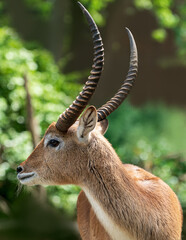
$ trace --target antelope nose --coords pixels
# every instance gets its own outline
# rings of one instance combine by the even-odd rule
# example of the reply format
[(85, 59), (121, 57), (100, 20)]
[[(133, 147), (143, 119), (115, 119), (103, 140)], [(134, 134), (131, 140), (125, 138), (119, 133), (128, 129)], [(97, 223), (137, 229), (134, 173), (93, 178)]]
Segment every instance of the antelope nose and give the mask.
[(18, 166), (17, 169), (17, 173), (19, 173), (23, 171), (23, 167), (22, 166)]

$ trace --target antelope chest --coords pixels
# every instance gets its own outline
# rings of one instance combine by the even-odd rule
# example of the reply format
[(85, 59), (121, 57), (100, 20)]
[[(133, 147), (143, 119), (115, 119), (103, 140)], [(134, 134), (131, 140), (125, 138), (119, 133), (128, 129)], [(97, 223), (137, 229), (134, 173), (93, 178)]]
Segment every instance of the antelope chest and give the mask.
[(134, 240), (134, 239), (130, 237), (127, 233), (116, 224), (109, 215), (102, 207), (98, 201), (93, 197), (89, 190), (84, 188), (83, 190), (85, 193), (96, 215), (100, 222), (103, 226), (112, 239), (113, 240)]

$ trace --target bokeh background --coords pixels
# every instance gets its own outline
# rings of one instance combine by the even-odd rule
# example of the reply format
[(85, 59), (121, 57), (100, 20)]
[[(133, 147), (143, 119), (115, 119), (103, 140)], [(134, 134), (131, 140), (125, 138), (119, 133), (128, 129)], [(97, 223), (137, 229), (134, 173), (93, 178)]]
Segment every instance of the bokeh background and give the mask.
[[(76, 186), (53, 186), (44, 187), (38, 186), (26, 188), (19, 185), (16, 179), (16, 168), (18, 164), (25, 160), (44, 133), (50, 123), (57, 120), (58, 116), (72, 102), (87, 78), (92, 62), (92, 42), (88, 26), (82, 13), (75, 0), (0, 0), (0, 7), (0, 240), (44, 240), (79, 239), (76, 221), (76, 201), (80, 189)], [(125, 29), (126, 25), (133, 33), (139, 50), (139, 74), (135, 85), (129, 97), (122, 106), (109, 117), (109, 127), (106, 136), (113, 145), (123, 162), (132, 163), (142, 167), (162, 178), (177, 194), (183, 207), (184, 217), (186, 217), (186, 2), (177, 0), (80, 0), (93, 16), (101, 31), (105, 48), (105, 68), (98, 88), (90, 103), (98, 107), (113, 95), (121, 84), (128, 70), (129, 52), (129, 44)], [(186, 221), (184, 221), (183, 239), (186, 239)]]

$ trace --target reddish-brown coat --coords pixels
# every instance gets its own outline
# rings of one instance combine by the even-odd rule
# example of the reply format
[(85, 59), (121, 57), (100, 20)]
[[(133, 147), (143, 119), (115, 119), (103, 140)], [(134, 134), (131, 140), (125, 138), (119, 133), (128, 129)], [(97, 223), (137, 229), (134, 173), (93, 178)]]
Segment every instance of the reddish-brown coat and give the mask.
[[(181, 240), (182, 216), (182, 212), (180, 204), (177, 197), (170, 187), (159, 178), (144, 170), (136, 166), (122, 163), (109, 142), (104, 138), (103, 134), (107, 127), (105, 122), (96, 123), (97, 116), (94, 108), (88, 108), (82, 116), (80, 120), (69, 129), (67, 133), (63, 133), (57, 130), (54, 123), (50, 125), (44, 137), (26, 161), (21, 164), (24, 168), (23, 173), (36, 172), (36, 176), (26, 183), (27, 185), (40, 184), (75, 184), (80, 186), (84, 189), (88, 189), (93, 199), (95, 199), (102, 213), (106, 213), (109, 217), (114, 226), (121, 231), (120, 237), (124, 235), (131, 240)], [(109, 229), (104, 229), (105, 223), (100, 221), (100, 216), (96, 215), (93, 207), (84, 192), (80, 192), (77, 208), (78, 212), (78, 223), (82, 240), (95, 240), (117, 239), (111, 234), (108, 236)], [(54, 137), (59, 139), (61, 147), (57, 149), (47, 146), (45, 142)]]

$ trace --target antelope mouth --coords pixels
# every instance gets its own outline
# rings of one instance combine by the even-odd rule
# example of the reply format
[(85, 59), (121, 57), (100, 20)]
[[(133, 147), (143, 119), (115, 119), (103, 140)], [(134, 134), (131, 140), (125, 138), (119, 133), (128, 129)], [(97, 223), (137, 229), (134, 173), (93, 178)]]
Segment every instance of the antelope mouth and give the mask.
[(22, 183), (24, 183), (31, 182), (29, 181), (36, 177), (36, 173), (34, 172), (31, 172), (27, 173), (19, 173), (17, 176), (18, 180)]

